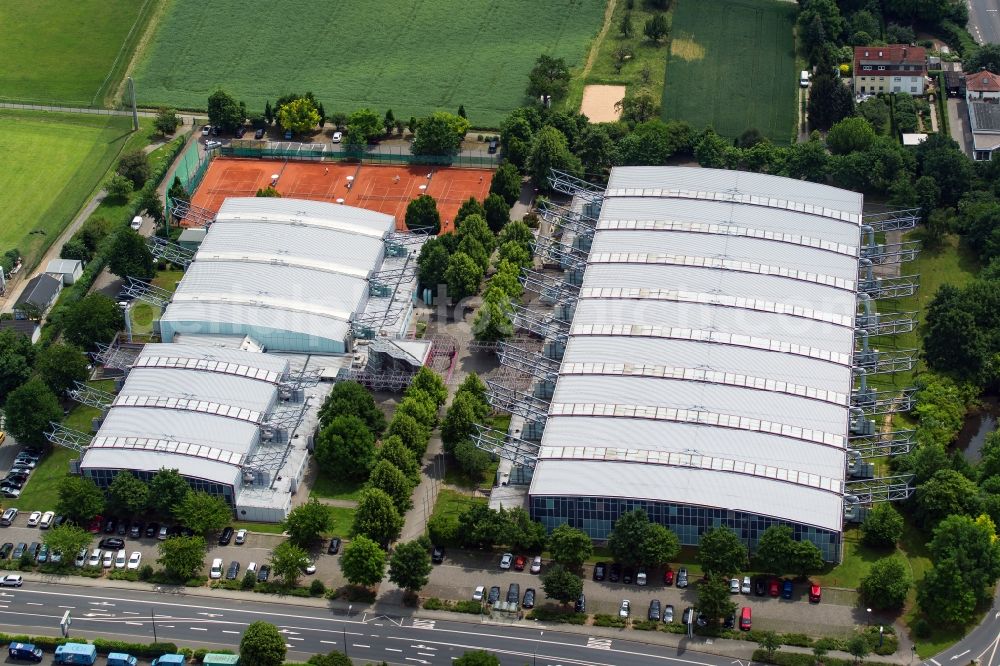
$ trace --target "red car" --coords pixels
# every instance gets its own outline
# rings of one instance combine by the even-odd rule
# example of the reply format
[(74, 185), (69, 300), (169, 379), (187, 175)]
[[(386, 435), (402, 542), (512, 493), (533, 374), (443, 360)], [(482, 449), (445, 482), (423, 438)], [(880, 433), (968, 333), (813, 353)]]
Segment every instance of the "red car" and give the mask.
[(104, 518), (99, 515), (94, 517), (87, 527), (88, 531), (95, 534), (100, 533)]
[(771, 597), (778, 597), (780, 594), (780, 581), (776, 578), (772, 578), (769, 582), (769, 593)]
[(674, 574), (673, 570), (669, 567), (667, 567), (664, 572), (664, 576), (663, 579), (664, 585), (669, 586), (673, 585), (674, 581)]
[(517, 555), (515, 559), (513, 564), (513, 568), (518, 571), (523, 571), (525, 568), (527, 560), (525, 556), (521, 555)]
[(816, 584), (811, 584), (809, 591), (809, 601), (812, 603), (819, 603), (821, 600), (821, 586)]

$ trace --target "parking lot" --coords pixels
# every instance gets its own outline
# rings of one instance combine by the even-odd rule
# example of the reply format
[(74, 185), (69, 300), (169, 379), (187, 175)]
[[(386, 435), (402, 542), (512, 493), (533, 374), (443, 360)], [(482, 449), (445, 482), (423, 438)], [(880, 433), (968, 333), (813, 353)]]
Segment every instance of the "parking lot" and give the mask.
[[(775, 630), (785, 633), (799, 632), (825, 636), (849, 635), (857, 625), (866, 623), (865, 610), (857, 607), (852, 592), (824, 589), (822, 601), (818, 604), (808, 603), (808, 588), (804, 583), (796, 582), (791, 600), (740, 594), (730, 595), (737, 608), (748, 605), (753, 611), (753, 629)], [(501, 587), (501, 601), (506, 598), (508, 587), (511, 583), (519, 583), (522, 598), (527, 588), (536, 588), (536, 608), (547, 603), (558, 605), (556, 601), (549, 602), (542, 588), (540, 574), (532, 574), (528, 571), (500, 570), (498, 555), (448, 551), (443, 563), (434, 567), (428, 584), (421, 592), (421, 596), (448, 599), (471, 599), (476, 586), (483, 585), (488, 593), (490, 587), (495, 585)], [(663, 569), (649, 571), (649, 584), (645, 586), (593, 581), (593, 566), (585, 565), (584, 591), (587, 613), (617, 614), (622, 600), (629, 599), (632, 607), (631, 620), (644, 620), (651, 600), (656, 599), (674, 606), (675, 621), (679, 621), (684, 608), (697, 605), (697, 583), (694, 577), (686, 589), (663, 585)], [(542, 567), (542, 575), (547, 570), (547, 561)]]

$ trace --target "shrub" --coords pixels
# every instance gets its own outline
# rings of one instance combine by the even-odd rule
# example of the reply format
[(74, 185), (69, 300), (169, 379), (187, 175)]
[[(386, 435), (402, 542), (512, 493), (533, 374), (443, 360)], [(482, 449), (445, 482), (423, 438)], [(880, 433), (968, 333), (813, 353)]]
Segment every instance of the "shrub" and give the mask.
[(600, 614), (596, 614), (594, 617), (593, 625), (603, 627), (624, 628), (626, 625), (626, 620), (616, 615)]
[(632, 627), (634, 630), (647, 631), (656, 631), (659, 629), (660, 625), (659, 621), (643, 620), (632, 622)]
[(565, 623), (577, 625), (582, 625), (586, 623), (587, 615), (583, 613), (579, 613), (553, 608), (536, 608), (527, 615), (528, 619), (548, 622)]
[(326, 590), (326, 587), (322, 581), (318, 579), (314, 579), (311, 584), (309, 588), (310, 594), (314, 596), (323, 596)]
[(153, 567), (148, 564), (142, 566), (139, 570), (139, 580), (144, 581), (148, 581), (152, 578), (154, 571)]

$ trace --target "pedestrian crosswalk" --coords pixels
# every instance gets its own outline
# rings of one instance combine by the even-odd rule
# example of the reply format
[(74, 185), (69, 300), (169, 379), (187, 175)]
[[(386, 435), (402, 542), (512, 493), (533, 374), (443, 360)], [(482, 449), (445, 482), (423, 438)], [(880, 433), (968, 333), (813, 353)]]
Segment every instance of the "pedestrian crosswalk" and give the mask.
[(611, 648), (612, 639), (604, 639), (600, 638), (588, 637), (587, 647), (589, 648), (605, 650), (610, 650)]
[(435, 627), (435, 620), (417, 619), (416, 618), (412, 620), (412, 626), (415, 628), (425, 629), (429, 629), (433, 630)]

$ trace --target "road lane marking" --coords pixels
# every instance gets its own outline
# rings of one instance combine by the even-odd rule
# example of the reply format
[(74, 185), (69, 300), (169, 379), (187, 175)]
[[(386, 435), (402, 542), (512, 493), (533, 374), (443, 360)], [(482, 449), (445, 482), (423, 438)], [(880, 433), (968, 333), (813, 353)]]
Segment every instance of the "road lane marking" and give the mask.
[(931, 658), (928, 660), (937, 666), (941, 666), (940, 662), (932, 658)]
[(207, 633), (208, 629), (207, 628), (197, 627), (189, 627), (189, 630), (204, 631), (206, 631)]
[(288, 637), (288, 640), (295, 641), (302, 641), (306, 640), (304, 638), (292, 637)]
[(369, 645), (361, 644), (354, 643), (356, 644), (351, 644), (355, 647), (365, 648), (369, 648), (371, 647)]
[(420, 629), (428, 629), (433, 630), (435, 627), (436, 620), (426, 620), (414, 618), (412, 621), (412, 627)]
[(419, 652), (416, 654), (423, 656), (428, 656), (433, 657), (437, 655), (435, 653)]
[(955, 660), (969, 653), (971, 651), (968, 649), (964, 651), (963, 652), (953, 656), (949, 659), (954, 660)]
[(230, 630), (222, 630), (222, 633), (231, 634), (238, 634), (241, 632)]
[(144, 624), (139, 622), (137, 622), (127, 621), (123, 623), (127, 625), (141, 626)]
[(75, 609), (75, 606), (61, 605), (57, 606), (60, 608), (69, 609)]
[(386, 651), (390, 651), (400, 653), (402, 652), (402, 649), (388, 648), (389, 647), (385, 648)]
[(33, 602), (26, 602), (26, 605), (39, 606), (44, 606), (44, 604), (43, 603)]
[(586, 648), (605, 650), (610, 650), (612, 645), (612, 639), (607, 639), (591, 637), (588, 637)]
[(416, 663), (427, 665), (425, 664), (431, 664), (428, 661), (411, 657), (405, 657), (405, 660), (417, 662)]
[(335, 641), (320, 640), (319, 642), (326, 644), (336, 645), (338, 643)]

